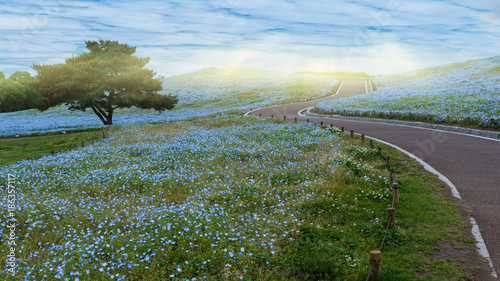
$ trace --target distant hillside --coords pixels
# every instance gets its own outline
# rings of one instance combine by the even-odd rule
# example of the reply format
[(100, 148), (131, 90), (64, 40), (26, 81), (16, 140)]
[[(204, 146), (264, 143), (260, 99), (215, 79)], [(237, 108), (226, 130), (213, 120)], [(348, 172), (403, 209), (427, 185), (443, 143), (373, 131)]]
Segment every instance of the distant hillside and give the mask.
[[(452, 122), (463, 123), (466, 117), (471, 117), (473, 123), (485, 127), (500, 126), (500, 56), (495, 57), (445, 65), (400, 74), (376, 77), (374, 79), (377, 91), (349, 98), (322, 102), (316, 108), (337, 114), (345, 109), (348, 114), (352, 114), (359, 110), (361, 114), (367, 115), (374, 111), (384, 114), (392, 112), (393, 116), (421, 120), (430, 114), (432, 121), (441, 122), (450, 116)], [(494, 123), (490, 122), (493, 117)]]
[(164, 79), (163, 88), (165, 93), (171, 93), (179, 96), (179, 106), (186, 107), (219, 107), (252, 105), (257, 106), (296, 99), (306, 99), (328, 95), (339, 81), (333, 77), (318, 75), (295, 73), (289, 73), (238, 68), (209, 68), (186, 74), (173, 76)]
[(302, 72), (296, 72), (299, 73), (309, 74), (320, 75), (324, 75), (337, 76), (358, 77), (372, 77), (364, 72), (360, 72), (342, 71), (322, 72), (304, 71)]
[[(115, 113), (114, 124), (119, 125), (176, 120), (235, 110), (240, 110), (284, 102), (295, 101), (320, 97), (331, 94), (337, 86), (338, 80), (331, 76), (264, 71), (247, 69), (231, 68), (222, 69), (210, 68), (191, 73), (164, 78), (163, 92), (179, 95), (179, 102), (173, 110), (169, 110), (159, 113), (153, 110), (141, 110), (134, 107), (127, 109), (118, 109)], [(9, 136), (68, 130), (102, 127), (102, 124), (92, 111), (69, 111), (66, 107), (58, 106), (41, 113), (35, 109), (9, 113), (0, 113), (0, 136)]]

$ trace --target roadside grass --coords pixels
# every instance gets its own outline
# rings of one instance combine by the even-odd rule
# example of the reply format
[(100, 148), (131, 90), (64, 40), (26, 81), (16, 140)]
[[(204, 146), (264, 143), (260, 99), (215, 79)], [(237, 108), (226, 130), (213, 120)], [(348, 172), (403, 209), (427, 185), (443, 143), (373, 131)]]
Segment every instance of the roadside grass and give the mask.
[(99, 135), (102, 131), (91, 130), (90, 132), (87, 130), (83, 130), (79, 132), (75, 131), (67, 132), (69, 134), (50, 134), (42, 135), (42, 137), (30, 137), (18, 139), (0, 139), (0, 152), (2, 156), (0, 159), (0, 166), (4, 166), (11, 165), (28, 158), (36, 159), (50, 154), (53, 149), (55, 153), (67, 152), (70, 144), (74, 150), (82, 146), (82, 140), (88, 146), (91, 142), (93, 136), (95, 141), (99, 141)]
[[(76, 280), (276, 280), (365, 280), (369, 269), (368, 252), (379, 248), (385, 232), (387, 207), (391, 204), (391, 186), (383, 157), (375, 150), (339, 131), (311, 124), (292, 124), (276, 120), (237, 116), (233, 117), (216, 117), (151, 125), (119, 127), (105, 140), (88, 147), (31, 162), (25, 161), (16, 165), (0, 168), (0, 174), (12, 173), (16, 177), (20, 209), (16, 214), (19, 224), (19, 265), (15, 280), (49, 280), (70, 278)], [(444, 188), (433, 175), (421, 171), (419, 166), (397, 151), (384, 146), (383, 151), (391, 155), (401, 187), (400, 205), (396, 207), (396, 229), (389, 231), (382, 252), (382, 280), (471, 280), (470, 269), (457, 260), (443, 258), (436, 254), (443, 242), (451, 243), (455, 248), (470, 248), (472, 242), (463, 235), (466, 225), (461, 219), (456, 205), (438, 194)], [(6, 254), (6, 241), (4, 235), (0, 239), (2, 254)], [(4, 267), (0, 274), (7, 274)]]

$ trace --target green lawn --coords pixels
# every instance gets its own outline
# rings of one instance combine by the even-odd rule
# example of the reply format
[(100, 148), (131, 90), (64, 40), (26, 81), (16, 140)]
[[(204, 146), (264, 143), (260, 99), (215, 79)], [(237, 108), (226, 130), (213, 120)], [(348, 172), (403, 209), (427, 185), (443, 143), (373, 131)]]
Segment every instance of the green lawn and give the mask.
[(69, 150), (70, 144), (74, 150), (82, 146), (82, 142), (83, 140), (85, 145), (90, 145), (93, 137), (95, 142), (100, 140), (99, 134), (103, 132), (92, 131), (90, 132), (82, 132), (74, 134), (33, 137), (29, 137), (17, 139), (0, 139), (0, 152), (2, 156), (0, 159), (0, 166), (4, 166), (14, 164), (20, 161), (28, 158), (37, 159), (43, 156), (50, 155), (52, 150), (56, 153), (64, 152)]

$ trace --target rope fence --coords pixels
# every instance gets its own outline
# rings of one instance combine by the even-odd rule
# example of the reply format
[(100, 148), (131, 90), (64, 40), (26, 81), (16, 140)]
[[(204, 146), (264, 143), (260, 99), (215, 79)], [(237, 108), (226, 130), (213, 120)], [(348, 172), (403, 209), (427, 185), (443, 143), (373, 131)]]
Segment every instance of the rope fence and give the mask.
[[(396, 181), (396, 169), (392, 166), (391, 157), (392, 156), (386, 155), (382, 152), (382, 149), (379, 145), (377, 148), (380, 154), (386, 161), (386, 166), (389, 172), (389, 177), (392, 184), (392, 202), (391, 207), (387, 208), (387, 224), (384, 235), (379, 248), (376, 250), (370, 251), (369, 255), (370, 259), (370, 266), (366, 280), (367, 281), (372, 280), (376, 280), (380, 279), (381, 273), (381, 252), (386, 241), (387, 236), (390, 228), (395, 229), (395, 205), (399, 205), (399, 185)], [(374, 143), (372, 139), (370, 139), (370, 146), (373, 150), (375, 148)], [(364, 134), (361, 134), (361, 140), (364, 144), (366, 138)], [(351, 138), (354, 138), (354, 129), (349, 131)], [(345, 134), (345, 128), (341, 127), (341, 132)], [(282, 120), (287, 121), (286, 116), (284, 116)], [(297, 119), (295, 116), (294, 122), (297, 123)], [(308, 123), (311, 121), (307, 118), (306, 123)], [(322, 120), (319, 125), (323, 126)], [(333, 129), (333, 125), (329, 126)], [(272, 114), (271, 118), (275, 117)]]
[[(392, 167), (391, 158), (390, 156), (384, 154), (381, 147), (377, 147), (380, 154), (386, 161), (387, 168), (390, 172), (390, 178), (392, 185), (393, 194), (391, 207), (387, 208), (387, 214), (388, 220), (383, 239), (382, 240), (379, 249), (370, 252), (370, 269), (366, 279), (366, 281), (372, 280), (376, 280), (380, 279), (381, 273), (380, 269), (381, 265), (381, 252), (389, 231), (389, 227), (395, 229), (395, 205), (399, 203), (399, 185), (396, 181), (395, 172), (395, 168)], [(369, 143), (373, 144), (373, 140)]]

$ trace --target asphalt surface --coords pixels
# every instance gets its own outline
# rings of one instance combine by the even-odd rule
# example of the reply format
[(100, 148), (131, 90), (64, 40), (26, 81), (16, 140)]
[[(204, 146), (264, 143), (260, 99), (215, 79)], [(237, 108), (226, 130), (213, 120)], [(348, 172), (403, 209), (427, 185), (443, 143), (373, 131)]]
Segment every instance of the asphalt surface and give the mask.
[(375, 123), (341, 120), (333, 120), (329, 118), (302, 117), (298, 115), (299, 110), (310, 107), (323, 100), (336, 99), (366, 93), (365, 80), (346, 80), (337, 95), (313, 101), (265, 108), (253, 111), (249, 114), (269, 117), (282, 118), (285, 114), (288, 120), (293, 120), (296, 116), (300, 122), (309, 119), (316, 124), (322, 121), (326, 124), (332, 124), (337, 127), (341, 127), (394, 144), (414, 154), (445, 176), (456, 186), (465, 204), (471, 208), (472, 212), (471, 216), (476, 220), (490, 255), (495, 270), (498, 275), (500, 268), (500, 142), (486, 139), (440, 131)]

